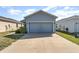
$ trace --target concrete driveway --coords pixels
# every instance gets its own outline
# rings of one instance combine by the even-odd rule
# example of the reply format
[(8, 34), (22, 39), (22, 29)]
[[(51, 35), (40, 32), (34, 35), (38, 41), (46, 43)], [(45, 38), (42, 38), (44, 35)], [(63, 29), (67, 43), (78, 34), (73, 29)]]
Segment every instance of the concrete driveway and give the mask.
[(25, 52), (34, 53), (44, 53), (49, 52), (47, 53), (51, 52), (52, 54), (52, 52), (56, 53), (60, 52), (63, 53), (65, 52), (68, 53), (66, 52), (71, 53), (75, 52), (73, 53), (79, 52), (79, 46), (67, 40), (56, 34), (50, 34), (44, 33), (46, 34), (27, 34), (23, 37), (21, 37), (23, 38), (19, 40), (13, 43), (13, 44), (1, 51), (3, 53), (8, 53), (6, 52), (11, 53), (27, 53)]

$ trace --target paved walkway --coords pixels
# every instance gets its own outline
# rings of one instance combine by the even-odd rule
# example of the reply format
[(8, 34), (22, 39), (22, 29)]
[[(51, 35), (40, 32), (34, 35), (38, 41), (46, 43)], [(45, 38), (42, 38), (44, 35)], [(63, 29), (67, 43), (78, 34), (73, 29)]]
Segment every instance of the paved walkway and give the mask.
[(49, 52), (47, 53), (52, 52), (50, 53), (54, 52), (56, 53), (59, 52), (64, 53), (64, 52), (68, 53), (66, 52), (72, 52), (70, 53), (75, 52), (79, 52), (79, 46), (63, 38), (56, 34), (51, 34), (53, 35), (49, 34), (44, 34), (46, 35), (42, 34), (28, 34), (23, 37), (22, 38), (22, 39), (15, 42), (11, 45), (0, 52), (8, 53), (6, 52), (11, 53), (24, 53), (28, 52), (39, 53), (44, 53)]

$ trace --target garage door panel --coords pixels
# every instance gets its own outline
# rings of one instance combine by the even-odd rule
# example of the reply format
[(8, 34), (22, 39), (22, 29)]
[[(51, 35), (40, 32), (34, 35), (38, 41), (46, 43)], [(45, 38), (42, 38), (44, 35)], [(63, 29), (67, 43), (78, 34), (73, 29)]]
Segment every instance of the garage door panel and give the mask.
[(30, 28), (30, 32), (40, 32), (40, 28), (38, 27), (39, 25), (40, 24), (32, 23), (31, 22), (30, 26), (29, 30)]
[(52, 29), (52, 23), (45, 23), (43, 24), (42, 25), (42, 31), (45, 32), (52, 32), (53, 27)]
[(53, 32), (53, 24), (51, 23), (30, 23), (29, 27), (29, 31), (32, 32), (40, 33), (41, 31), (41, 33), (44, 32)]

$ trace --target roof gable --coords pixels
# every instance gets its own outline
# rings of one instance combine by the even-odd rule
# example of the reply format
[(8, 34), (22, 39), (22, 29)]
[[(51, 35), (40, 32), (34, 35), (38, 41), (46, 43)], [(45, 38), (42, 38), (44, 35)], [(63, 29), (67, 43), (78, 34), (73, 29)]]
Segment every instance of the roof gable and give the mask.
[(28, 18), (33, 15), (40, 13), (48, 14), (49, 15), (56, 18), (58, 17), (47, 12), (40, 10), (36, 12), (29, 15), (23, 18)]

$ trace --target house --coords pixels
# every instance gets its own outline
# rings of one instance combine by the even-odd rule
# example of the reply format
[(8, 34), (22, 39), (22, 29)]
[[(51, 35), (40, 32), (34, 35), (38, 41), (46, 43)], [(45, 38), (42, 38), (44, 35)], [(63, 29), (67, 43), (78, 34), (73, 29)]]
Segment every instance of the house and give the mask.
[(20, 26), (21, 28), (21, 22), (17, 21), (13, 19), (1, 16), (0, 17), (0, 32), (13, 31), (19, 28)]
[(41, 11), (38, 11), (32, 14), (25, 17), (24, 16), (24, 20), (21, 21), (24, 22), (26, 29), (28, 33), (48, 33), (46, 32), (52, 33), (56, 31), (56, 24), (55, 20), (57, 17), (57, 16), (50, 14), (44, 11), (40, 10)]
[(68, 32), (72, 33), (79, 32), (79, 16), (77, 15), (75, 15), (73, 16), (59, 20), (58, 22), (57, 20), (57, 30), (65, 31)]

